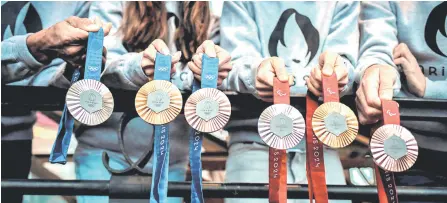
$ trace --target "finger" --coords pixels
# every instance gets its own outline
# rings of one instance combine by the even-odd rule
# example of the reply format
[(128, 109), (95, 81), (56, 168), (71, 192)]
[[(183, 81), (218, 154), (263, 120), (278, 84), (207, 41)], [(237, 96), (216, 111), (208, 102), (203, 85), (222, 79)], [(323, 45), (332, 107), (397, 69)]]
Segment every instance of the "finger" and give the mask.
[(219, 60), (219, 67), (224, 64), (228, 63), (231, 59), (231, 57), (229, 53), (225, 50), (220, 47), (221, 46), (215, 45), (215, 49), (217, 57)]
[(192, 58), (192, 60), (197, 67), (202, 68), (202, 60), (203, 54), (194, 54)]
[(269, 71), (260, 71), (259, 73), (258, 71), (257, 80), (260, 82), (273, 87), (273, 82), (275, 75), (275, 74)]
[(282, 82), (288, 82), (289, 75), (288, 74), (285, 68), (285, 64), (283, 60), (280, 58), (274, 57), (273, 60), (270, 60), (270, 64), (272, 68), (273, 66), (274, 72), (275, 74), (278, 79)]
[(219, 72), (228, 72), (232, 70), (232, 64), (229, 62), (228, 62), (224, 64), (219, 67)]
[(201, 70), (196, 64), (192, 62), (188, 62), (188, 66), (193, 73), (199, 75), (201, 75)]
[(160, 39), (157, 39), (155, 40), (150, 44), (153, 45), (156, 50), (162, 54), (167, 55), (171, 54), (170, 53), (169, 49), (165, 42), (164, 41)]
[(227, 72), (219, 72), (218, 75), (219, 78), (223, 79), (227, 78), (229, 73)]
[(382, 112), (381, 112), (380, 108), (376, 108), (369, 105), (363, 91), (360, 88), (357, 92), (356, 102), (356, 106), (358, 104), (357, 108), (358, 108), (360, 113), (363, 115), (364, 119), (363, 118), (363, 123), (368, 123), (366, 124), (374, 123), (378, 121), (380, 117)]
[(147, 77), (148, 76), (149, 78), (153, 77), (154, 71), (154, 69), (152, 68), (144, 68), (143, 70)]
[(401, 44), (397, 45), (393, 51), (393, 57), (396, 58), (403, 56), (403, 57), (407, 57), (406, 55), (409, 51), (408, 46), (404, 43), (399, 43)]
[(157, 51), (155, 47), (151, 43), (148, 48), (143, 51), (143, 57), (148, 59), (154, 62), (155, 62), (155, 59)]
[(317, 67), (313, 67), (311, 71), (310, 77), (313, 77), (320, 85), (322, 82), (322, 76), (321, 69), (318, 65)]
[(85, 18), (81, 18), (74, 16), (67, 18), (66, 21), (70, 25), (75, 28), (79, 28), (80, 29), (87, 32), (97, 32), (100, 28), (100, 26), (99, 26), (89, 19)]
[(379, 75), (379, 71), (377, 70), (372, 70), (370, 71), (366, 70), (368, 71), (364, 76), (360, 84), (367, 103), (369, 107), (370, 106), (376, 108), (381, 108), (381, 103), (379, 97), (379, 79), (380, 81)]
[(396, 79), (396, 72), (395, 72), (392, 67), (384, 69), (386, 68), (381, 69), (380, 74), (380, 78), (379, 95), (380, 99), (392, 100), (393, 94), (393, 86)]
[(73, 46), (69, 46), (65, 48), (64, 53), (67, 56), (74, 56), (79, 55), (81, 57), (85, 52), (84, 46), (78, 45), (71, 45)]
[(107, 36), (109, 34), (112, 27), (112, 23), (108, 22), (110, 23), (107, 23), (103, 26), (104, 36)]
[(268, 98), (273, 97), (273, 91), (258, 91), (259, 96), (261, 97)]
[(360, 103), (358, 101), (361, 99), (356, 98), (356, 106), (357, 106), (359, 122), (364, 125), (370, 124), (378, 122), (379, 119), (377, 118), (372, 117), (368, 117)]
[(218, 78), (217, 85), (218, 86), (220, 86), (222, 83), (224, 79), (220, 78)]
[(102, 21), (101, 20), (98, 16), (95, 16), (94, 21), (94, 23), (100, 27), (104, 26), (103, 25)]
[(394, 63), (397, 65), (401, 65), (403, 69), (404, 70), (408, 70), (411, 66), (410, 62), (406, 59), (408, 58), (403, 57), (399, 57), (399, 58), (394, 59)]
[(143, 68), (147, 68), (152, 66), (153, 67), (155, 63), (153, 63), (155, 62), (147, 58), (142, 58), (141, 63), (141, 67)]
[(268, 91), (272, 92), (273, 91), (273, 87), (269, 85), (259, 82), (256, 82), (255, 86), (256, 88), (256, 90), (261, 91)]
[(289, 86), (294, 85), (294, 83), (295, 77), (293, 75), (289, 75)]
[(312, 85), (313, 87), (319, 91), (323, 90), (322, 89), (321, 85), (320, 85), (321, 83), (317, 81), (312, 77), (311, 78), (310, 76), (309, 81)]
[(343, 80), (344, 79), (348, 77), (348, 70), (344, 63), (342, 62), (341, 57), (337, 57), (336, 66), (334, 68), (335, 74), (336, 72), (337, 81)]
[(306, 82), (308, 90), (314, 94), (315, 96), (320, 97), (322, 95), (321, 92), (316, 89), (312, 84), (313, 83), (311, 83), (309, 78), (306, 78)]
[(333, 72), (336, 61), (338, 56), (339, 55), (331, 52), (325, 52), (319, 56), (319, 64), (321, 68), (322, 66), (322, 73), (327, 76), (331, 76)]
[(171, 59), (171, 63), (174, 64), (178, 63), (180, 60), (182, 55), (181, 51), (177, 51), (172, 57)]
[(194, 74), (194, 78), (199, 81), (201, 81), (201, 75)]
[(216, 57), (215, 45), (213, 41), (209, 40), (206, 40), (200, 45), (196, 52), (197, 53), (204, 53), (208, 55), (210, 57)]

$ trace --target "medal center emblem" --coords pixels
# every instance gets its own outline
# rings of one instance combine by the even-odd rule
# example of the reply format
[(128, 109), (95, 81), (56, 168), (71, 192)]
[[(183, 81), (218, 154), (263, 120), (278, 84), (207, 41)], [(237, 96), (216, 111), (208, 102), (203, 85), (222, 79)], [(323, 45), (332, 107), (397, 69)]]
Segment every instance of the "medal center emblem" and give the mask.
[(384, 145), (385, 153), (389, 155), (391, 157), (396, 160), (401, 158), (407, 154), (407, 149), (405, 141), (401, 138), (393, 134), (394, 135), (390, 137), (384, 141)]
[(325, 127), (327, 131), (337, 136), (339, 136), (343, 133), (347, 131), (348, 129), (345, 116), (344, 116), (337, 112), (330, 112), (324, 119)]
[(292, 129), (293, 123), (292, 119), (285, 115), (281, 113), (273, 117), (270, 123), (270, 131), (281, 138), (291, 134), (292, 133)]
[(219, 103), (209, 98), (207, 98), (197, 103), (196, 110), (196, 114), (201, 118), (206, 121), (208, 121), (217, 116), (218, 115), (219, 107)]
[(153, 111), (157, 113), (159, 113), (165, 110), (169, 107), (170, 102), (170, 98), (168, 92), (161, 90), (157, 90), (153, 92), (149, 94), (148, 93), (147, 102), (147, 106)]
[(80, 95), (80, 101), (81, 107), (87, 111), (89, 113), (93, 113), (102, 109), (103, 107), (103, 102), (102, 97), (97, 91), (90, 89), (91, 90), (83, 91)]

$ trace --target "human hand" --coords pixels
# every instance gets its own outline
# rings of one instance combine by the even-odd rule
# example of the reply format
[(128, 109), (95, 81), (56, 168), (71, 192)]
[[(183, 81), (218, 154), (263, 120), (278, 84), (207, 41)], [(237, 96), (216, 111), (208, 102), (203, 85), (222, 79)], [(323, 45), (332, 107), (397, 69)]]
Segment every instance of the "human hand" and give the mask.
[(284, 62), (281, 58), (275, 57), (270, 57), (261, 62), (260, 66), (258, 68), (256, 76), (255, 85), (257, 91), (259, 96), (260, 96), (261, 100), (268, 102), (273, 102), (273, 91), (274, 77), (276, 77), (282, 82), (289, 82), (289, 86), (293, 84), (293, 76), (289, 75), (286, 70)]
[(339, 91), (342, 91), (345, 86), (348, 82), (348, 69), (344, 64), (341, 57), (337, 54), (332, 52), (325, 52), (320, 55), (319, 60), (319, 64), (311, 69), (310, 77), (305, 78), (308, 89), (316, 96), (322, 96), (322, 74), (325, 76), (331, 76), (334, 72), (336, 73)]
[[(149, 80), (153, 80), (154, 76), (154, 70), (156, 54), (158, 52), (165, 55), (169, 55), (170, 53), (168, 46), (166, 45), (164, 41), (160, 39), (155, 39), (143, 52), (143, 57), (141, 63), (141, 67), (146, 75), (148, 76)], [(179, 61), (181, 57), (181, 53), (182, 52), (178, 51), (172, 56), (171, 61), (171, 75), (176, 72), (174, 65), (179, 62)]]
[(358, 112), (359, 120), (361, 124), (370, 124), (378, 122), (382, 115), (382, 99), (391, 100), (393, 96), (393, 85), (397, 78), (397, 74), (393, 67), (385, 65), (373, 65), (366, 69), (363, 76), (356, 93), (356, 99), (355, 99)]
[[(47, 64), (56, 58), (61, 58), (71, 65), (69, 67), (78, 68), (84, 66), (85, 62), (88, 37), (89, 32), (97, 32), (102, 26), (105, 37), (109, 33), (112, 25), (109, 23), (103, 24), (103, 22), (97, 18), (93, 21), (89, 19), (72, 16), (67, 19), (39, 32), (32, 34), (27, 38), (27, 45), (32, 55), (40, 62)], [(106, 54), (105, 48), (103, 55)], [(105, 61), (105, 57), (103, 57), (103, 61)]]
[(408, 47), (405, 43), (400, 43), (393, 51), (394, 64), (401, 66), (404, 73), (406, 77), (406, 81), (410, 92), (419, 97), (423, 97), (425, 95), (426, 81), (426, 77), (422, 72), (416, 59), (411, 52)]
[(219, 46), (214, 44), (211, 40), (206, 40), (197, 48), (196, 54), (192, 57), (192, 61), (188, 62), (188, 66), (193, 73), (195, 78), (199, 81), (201, 81), (202, 65), (202, 58), (204, 53), (211, 57), (217, 57), (219, 61), (218, 66), (218, 78), (217, 85), (219, 86), (222, 84), (223, 80), (227, 78), (229, 73), (232, 69), (231, 58), (230, 54)]

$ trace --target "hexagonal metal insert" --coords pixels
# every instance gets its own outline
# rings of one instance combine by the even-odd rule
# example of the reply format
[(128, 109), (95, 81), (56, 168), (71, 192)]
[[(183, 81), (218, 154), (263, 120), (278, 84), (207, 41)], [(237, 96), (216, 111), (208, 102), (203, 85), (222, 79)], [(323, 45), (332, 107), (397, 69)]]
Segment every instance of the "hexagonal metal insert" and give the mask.
[(276, 135), (282, 137), (284, 137), (292, 133), (293, 126), (293, 122), (292, 119), (285, 115), (281, 113), (273, 117), (270, 123), (270, 131), (274, 133)]
[(148, 93), (147, 104), (147, 106), (153, 111), (157, 113), (158, 113), (165, 110), (169, 107), (170, 101), (169, 93), (165, 91), (161, 90), (157, 90), (153, 92), (152, 91), (149, 95)]
[(384, 145), (385, 153), (389, 155), (391, 157), (396, 160), (401, 158), (407, 154), (407, 149), (405, 141), (401, 138), (393, 134), (393, 135), (384, 141)]
[(196, 113), (198, 116), (206, 121), (208, 121), (217, 116), (218, 115), (219, 107), (219, 103), (210, 98), (206, 98), (197, 103), (196, 109)]
[(328, 131), (333, 134), (337, 136), (341, 135), (343, 133), (348, 130), (348, 129), (345, 116), (344, 116), (337, 112), (332, 112), (328, 114), (324, 119), (325, 126), (327, 130)]
[(103, 102), (102, 97), (97, 91), (90, 89), (91, 90), (83, 91), (80, 95), (80, 103), (83, 109), (90, 113), (93, 113), (102, 109), (103, 107)]

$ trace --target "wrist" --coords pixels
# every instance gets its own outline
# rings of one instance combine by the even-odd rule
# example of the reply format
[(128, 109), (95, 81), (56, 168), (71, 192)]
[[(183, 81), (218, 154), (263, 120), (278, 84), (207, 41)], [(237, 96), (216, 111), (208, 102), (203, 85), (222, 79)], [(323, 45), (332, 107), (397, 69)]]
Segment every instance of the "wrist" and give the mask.
[(50, 62), (55, 58), (51, 57), (50, 51), (48, 48), (48, 41), (46, 38), (45, 30), (41, 30), (41, 31), (32, 34), (27, 37), (26, 42), (29, 51), (35, 59), (41, 63), (46, 64), (50, 63)]

